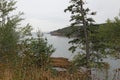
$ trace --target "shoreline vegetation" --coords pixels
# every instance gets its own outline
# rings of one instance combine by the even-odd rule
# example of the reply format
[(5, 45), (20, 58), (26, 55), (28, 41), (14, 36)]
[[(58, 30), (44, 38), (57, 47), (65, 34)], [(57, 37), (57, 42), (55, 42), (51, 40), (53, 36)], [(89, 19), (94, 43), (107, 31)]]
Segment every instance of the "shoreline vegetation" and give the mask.
[[(49, 34), (51, 34), (53, 36), (58, 36), (69, 37), (77, 37), (77, 34), (79, 33), (75, 32), (79, 29), (80, 26), (70, 26), (68, 27), (67, 27), (56, 30), (49, 32)], [(94, 26), (92, 27), (97, 27), (105, 25), (107, 23), (103, 23), (101, 24), (96, 24), (89, 26), (91, 27)], [(74, 33), (72, 35), (69, 33)], [(81, 25), (81, 27), (82, 27), (82, 26)], [(70, 35), (71, 36), (69, 36), (69, 35)]]
[[(69, 11), (73, 14), (71, 17), (71, 21), (75, 21), (74, 25), (69, 28), (69, 27), (64, 28), (56, 31), (50, 32), (51, 35), (62, 36), (74, 37), (76, 39), (74, 39), (68, 43), (71, 43), (72, 45), (69, 50), (74, 53), (76, 51), (76, 47), (77, 48), (84, 50), (77, 55), (76, 55), (74, 59), (70, 61), (66, 58), (60, 57), (52, 57), (50, 56), (54, 53), (55, 49), (52, 44), (48, 44), (48, 43), (47, 39), (43, 37), (43, 34), (39, 31), (35, 33), (36, 37), (34, 38), (32, 35), (32, 27), (29, 23), (24, 26), (22, 25), (21, 24), (23, 12), (17, 12), (19, 13), (13, 15), (14, 9), (15, 11), (17, 7), (15, 6), (16, 2), (15, 0), (0, 0), (0, 80), (101, 80), (108, 80), (111, 78), (108, 71), (110, 67), (108, 63), (104, 62), (103, 63), (103, 58), (108, 56), (112, 56), (116, 58), (118, 58), (120, 53), (120, 23), (120, 19), (116, 17), (114, 21), (108, 20), (107, 24), (100, 24), (92, 25), (88, 25), (95, 21), (91, 18), (86, 18), (89, 13), (90, 9), (88, 8), (84, 9), (85, 2), (82, 0), (73, 0), (69, 1), (74, 5), (67, 6), (69, 7), (64, 12)], [(116, 69), (112, 80), (120, 80), (120, 69), (118, 69), (120, 68)], [(84, 26), (75, 26), (76, 24), (80, 24)], [(89, 15), (94, 15), (95, 13), (93, 12)], [(92, 71), (94, 71), (94, 74), (92, 74)], [(99, 73), (103, 75), (96, 74)], [(98, 27), (101, 26), (103, 27)]]
[[(81, 68), (81, 69), (78, 70), (73, 72), (70, 72), (70, 69), (74, 67), (75, 68), (74, 64), (73, 66), (71, 61), (70, 60), (69, 62), (67, 58), (59, 57), (51, 57), (50, 60), (50, 65), (53, 67), (50, 69), (44, 70), (44, 66), (43, 68), (41, 68), (34, 66), (26, 67), (24, 70), (23, 66), (22, 68), (23, 64), (17, 65), (17, 66), (12, 68), (9, 64), (1, 64), (0, 62), (0, 80), (15, 80), (13, 79), (22, 80), (31, 80), (29, 79), (36, 80), (69, 80), (67, 79), (71, 80), (76, 80), (76, 79), (80, 80), (78, 79), (83, 80), (87, 80), (88, 75), (89, 76), (88, 72), (90, 71), (86, 71), (87, 69), (86, 70)], [(109, 65), (106, 63), (104, 63), (105, 66), (103, 70), (106, 70), (106, 73), (104, 74), (108, 74), (108, 70), (107, 72)], [(118, 73), (120, 70), (120, 69), (116, 69), (115, 78), (114, 80), (116, 79), (116, 74), (120, 74)], [(97, 80), (95, 79), (100, 80), (98, 79), (94, 76), (93, 75), (92, 80)], [(14, 72), (18, 71), (17, 72), (17, 73)], [(119, 76), (118, 77), (119, 79)]]
[[(13, 67), (9, 67), (9, 65), (5, 64), (1, 64), (0, 62), (0, 80), (14, 80), (15, 76), (17, 80), (31, 80), (29, 79), (36, 80), (69, 80), (67, 79), (71, 80), (80, 79), (86, 80), (87, 75), (88, 74), (80, 71), (78, 71), (73, 73), (69, 73), (68, 70), (70, 67), (71, 65), (72, 67), (70, 60), (69, 62), (67, 58), (59, 57), (51, 57), (50, 60), (50, 65), (55, 68), (53, 70), (49, 70), (49, 69), (44, 71), (44, 66), (43, 68), (35, 67), (37, 66), (26, 67), (25, 71), (24, 69), (23, 71), (22, 66), (24, 64), (19, 65), (18, 64), (19, 68), (17, 67), (11, 68)], [(14, 71), (18, 71), (17, 72), (15, 75)]]

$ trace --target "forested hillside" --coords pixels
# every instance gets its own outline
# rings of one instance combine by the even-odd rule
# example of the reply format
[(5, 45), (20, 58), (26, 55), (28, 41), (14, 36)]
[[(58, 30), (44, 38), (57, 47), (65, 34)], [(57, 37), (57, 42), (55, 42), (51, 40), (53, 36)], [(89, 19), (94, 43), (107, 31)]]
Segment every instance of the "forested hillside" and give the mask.
[[(78, 33), (75, 31), (79, 30), (79, 26), (70, 26), (68, 27), (67, 27), (53, 31), (50, 32), (51, 35), (56, 36), (66, 36), (67, 37), (68, 35), (68, 38), (70, 34), (71, 37), (76, 37)], [(95, 24), (91, 26), (88, 28), (91, 28), (93, 26), (96, 28), (97, 28), (102, 25), (105, 25), (105, 23), (101, 24)], [(81, 25), (81, 27), (82, 27), (82, 26)]]

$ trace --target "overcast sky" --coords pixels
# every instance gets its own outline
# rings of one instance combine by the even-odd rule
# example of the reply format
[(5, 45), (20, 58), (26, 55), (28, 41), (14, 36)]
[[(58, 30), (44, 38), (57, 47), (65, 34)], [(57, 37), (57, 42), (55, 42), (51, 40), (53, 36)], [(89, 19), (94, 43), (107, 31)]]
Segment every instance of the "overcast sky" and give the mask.
[[(24, 20), (23, 24), (28, 23), (30, 23), (33, 27), (35, 32), (38, 28), (39, 29), (43, 32), (46, 32), (54, 30), (68, 26), (70, 23), (69, 24), (70, 14), (68, 13), (64, 13), (64, 9), (69, 5), (69, 1), (71, 0), (16, 0), (18, 1), (16, 6), (18, 7), (17, 10), (20, 11), (24, 12), (26, 14), (23, 17), (25, 18), (25, 22)], [(113, 19), (113, 17), (118, 16), (120, 9), (120, 0), (86, 0), (87, 4), (87, 5), (92, 11), (96, 11), (98, 15), (94, 16), (94, 18), (96, 21), (96, 23), (103, 23), (105, 22), (107, 18)]]

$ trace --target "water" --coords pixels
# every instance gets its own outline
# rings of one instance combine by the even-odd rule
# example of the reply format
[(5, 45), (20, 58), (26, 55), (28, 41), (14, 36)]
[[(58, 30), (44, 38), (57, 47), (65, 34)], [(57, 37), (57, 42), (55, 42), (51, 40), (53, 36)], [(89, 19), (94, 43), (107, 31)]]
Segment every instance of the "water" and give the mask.
[[(72, 53), (68, 50), (71, 45), (67, 43), (71, 40), (65, 37), (56, 36), (52, 36), (49, 34), (44, 34), (44, 36), (48, 39), (48, 43), (51, 44), (53, 44), (54, 48), (56, 48), (56, 50), (52, 55), (52, 57), (63, 57), (67, 58), (71, 60), (75, 54)], [(115, 69), (120, 68), (120, 59), (114, 60), (116, 59), (110, 58), (106, 58), (108, 59), (104, 59), (104, 62), (108, 62), (110, 65), (110, 69), (108, 71), (108, 78), (109, 76), (108, 80), (112, 80), (112, 78), (113, 78), (115, 73)], [(101, 76), (105, 76), (103, 78), (106, 76), (105, 72), (104, 70), (102, 74), (101, 71), (98, 71), (98, 75), (97, 73), (99, 79), (99, 76), (101, 78)], [(120, 75), (119, 73), (118, 77), (119, 75), (119, 79), (117, 79), (115, 80), (120, 80)], [(106, 80), (104, 79), (100, 79), (102, 80)]]
[[(74, 56), (75, 54), (68, 50), (70, 46), (71, 46), (73, 45), (67, 43), (71, 40), (71, 39), (64, 37), (57, 36), (53, 36), (49, 34), (44, 33), (44, 36), (42, 37), (47, 38), (48, 44), (52, 45), (50, 44), (52, 44), (55, 49), (55, 51), (52, 55), (52, 57), (62, 57), (67, 58), (71, 60)], [(37, 37), (35, 33), (32, 34), (32, 35), (35, 39)]]
[(71, 45), (67, 43), (71, 40), (65, 37), (53, 36), (52, 36), (49, 34), (44, 34), (44, 35), (47, 39), (48, 40), (48, 44), (52, 44), (53, 46), (56, 50), (52, 55), (52, 57), (66, 57), (64, 58), (72, 59), (75, 54), (68, 50)]

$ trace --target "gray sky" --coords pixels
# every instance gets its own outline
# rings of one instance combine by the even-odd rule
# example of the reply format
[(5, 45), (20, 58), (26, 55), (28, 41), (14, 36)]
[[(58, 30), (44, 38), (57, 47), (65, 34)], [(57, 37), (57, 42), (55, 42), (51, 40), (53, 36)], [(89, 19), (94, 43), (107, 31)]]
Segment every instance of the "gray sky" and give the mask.
[[(24, 20), (23, 24), (28, 23), (29, 23), (33, 26), (34, 30), (35, 31), (39, 29), (44, 32), (46, 32), (54, 30), (68, 26), (70, 23), (69, 24), (70, 14), (68, 13), (64, 13), (64, 9), (69, 5), (69, 1), (71, 0), (16, 0), (18, 1), (16, 6), (18, 7), (18, 11), (21, 11), (25, 13), (24, 18), (25, 18), (25, 22)], [(113, 19), (113, 17), (118, 16), (120, 9), (120, 0), (86, 0), (87, 4), (87, 5), (91, 10), (92, 11), (96, 11), (97, 13), (97, 15), (93, 17), (96, 21), (96, 23), (103, 23), (105, 22), (107, 18)]]

